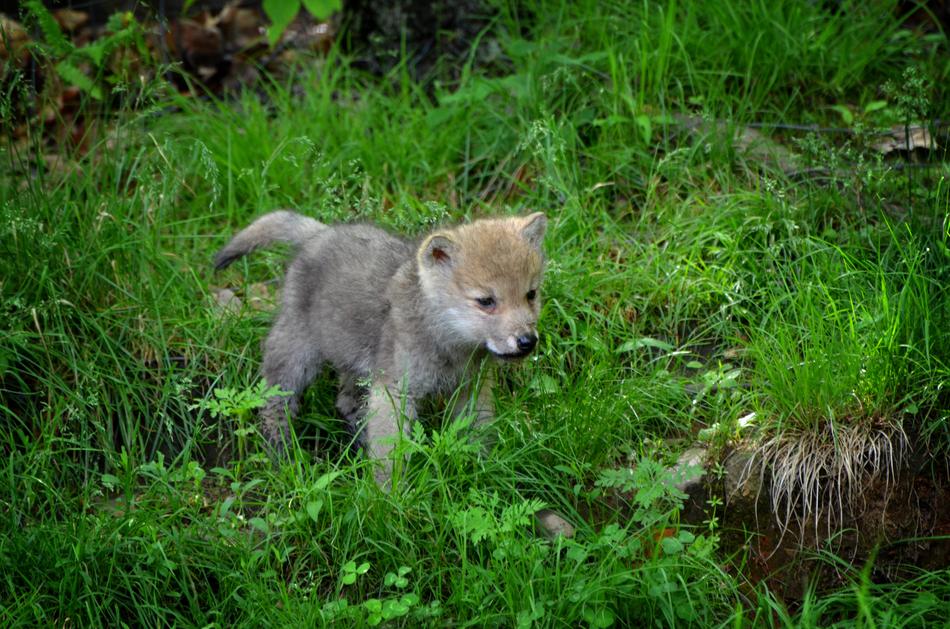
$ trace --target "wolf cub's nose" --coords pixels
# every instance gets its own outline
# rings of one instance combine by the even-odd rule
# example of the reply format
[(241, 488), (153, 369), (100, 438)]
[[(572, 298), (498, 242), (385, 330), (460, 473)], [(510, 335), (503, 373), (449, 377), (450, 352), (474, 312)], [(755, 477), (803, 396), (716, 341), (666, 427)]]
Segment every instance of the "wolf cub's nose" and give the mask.
[(516, 342), (519, 350), (523, 352), (527, 352), (533, 349), (537, 342), (537, 336), (533, 334), (527, 334), (518, 337)]

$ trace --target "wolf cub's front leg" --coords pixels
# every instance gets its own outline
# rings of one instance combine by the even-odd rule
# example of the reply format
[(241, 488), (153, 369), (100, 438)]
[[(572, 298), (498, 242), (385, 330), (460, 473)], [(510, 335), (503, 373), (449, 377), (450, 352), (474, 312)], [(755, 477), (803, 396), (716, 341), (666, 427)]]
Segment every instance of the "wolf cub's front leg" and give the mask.
[(416, 419), (416, 409), (413, 400), (396, 386), (374, 383), (370, 391), (367, 405), (365, 423), (363, 430), (363, 441), (368, 455), (376, 464), (374, 475), (377, 484), (388, 491), (391, 487), (391, 480), (394, 464), (392, 453), (398, 438), (409, 436), (412, 422)]
[[(497, 434), (493, 423), (495, 418), (493, 394), (493, 388), (495, 383), (494, 372), (489, 368), (480, 370), (476, 369), (461, 390), (452, 411), (455, 419), (470, 413), (475, 416), (470, 427), (472, 433), (473, 441), (480, 445), (482, 455), (488, 455), (497, 440)], [(472, 401), (473, 392), (475, 396)]]
[(473, 429), (490, 424), (494, 419), (494, 408), (492, 391), (494, 384), (494, 374), (488, 367), (480, 372), (476, 367), (460, 388), (454, 406), (451, 410), (454, 416), (458, 418), (468, 413), (474, 414)]
[(493, 399), (494, 375), (489, 371), (483, 377), (477, 394), (474, 407), (475, 417), (473, 428), (485, 427), (494, 421), (494, 403)]

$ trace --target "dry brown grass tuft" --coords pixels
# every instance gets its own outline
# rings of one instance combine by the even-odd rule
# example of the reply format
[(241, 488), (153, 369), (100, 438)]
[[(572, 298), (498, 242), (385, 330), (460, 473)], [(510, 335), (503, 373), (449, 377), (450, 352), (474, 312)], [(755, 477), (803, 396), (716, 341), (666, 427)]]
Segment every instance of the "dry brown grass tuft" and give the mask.
[(799, 531), (802, 539), (809, 527), (813, 527), (815, 539), (825, 539), (848, 519), (859, 516), (864, 511), (866, 490), (881, 479), (887, 495), (896, 482), (901, 462), (907, 451), (908, 439), (901, 425), (891, 419), (879, 418), (849, 424), (827, 421), (822, 430), (783, 430), (767, 438), (758, 445), (743, 472), (743, 482), (756, 472), (760, 477), (759, 487), (766, 487), (765, 480), (770, 479), (768, 486), (773, 513), (784, 535), (790, 530)]

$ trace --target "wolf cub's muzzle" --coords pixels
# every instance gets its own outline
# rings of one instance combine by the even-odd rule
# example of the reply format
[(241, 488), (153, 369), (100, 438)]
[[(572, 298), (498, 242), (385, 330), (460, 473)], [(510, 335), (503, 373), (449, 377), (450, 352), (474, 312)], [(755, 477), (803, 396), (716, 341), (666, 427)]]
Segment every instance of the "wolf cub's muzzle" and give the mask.
[(515, 360), (523, 358), (530, 354), (537, 344), (538, 338), (536, 333), (532, 332), (518, 336), (515, 340), (514, 344), (518, 349), (513, 352), (503, 353), (494, 351), (491, 347), (487, 349), (497, 358), (504, 360)]
[(538, 339), (536, 334), (532, 333), (519, 336), (516, 340), (517, 346), (520, 352), (528, 353), (532, 351), (536, 344)]

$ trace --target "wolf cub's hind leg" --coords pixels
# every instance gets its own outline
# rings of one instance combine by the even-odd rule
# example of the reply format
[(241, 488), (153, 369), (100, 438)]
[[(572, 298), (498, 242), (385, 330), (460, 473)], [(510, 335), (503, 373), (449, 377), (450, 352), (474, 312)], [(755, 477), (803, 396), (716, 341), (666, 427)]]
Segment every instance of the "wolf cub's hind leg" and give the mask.
[(339, 377), (339, 389), (335, 405), (341, 416), (345, 419), (351, 427), (355, 427), (362, 414), (361, 412), (364, 405), (367, 394), (366, 388), (359, 385), (359, 378), (355, 375), (349, 372), (340, 372)]
[(293, 418), (297, 414), (301, 394), (312, 381), (322, 363), (322, 359), (314, 345), (301, 340), (293, 328), (279, 318), (272, 329), (265, 343), (263, 365), (263, 375), (269, 386), (276, 385), (292, 395), (269, 398), (261, 413), (262, 423), (261, 432), (276, 453), (281, 454), (289, 444), (289, 427), (288, 418)]

